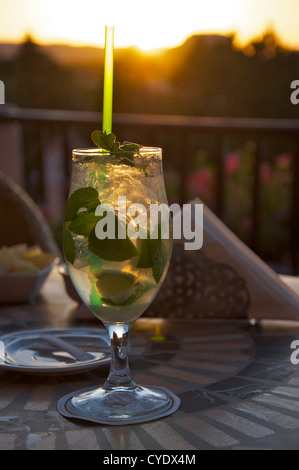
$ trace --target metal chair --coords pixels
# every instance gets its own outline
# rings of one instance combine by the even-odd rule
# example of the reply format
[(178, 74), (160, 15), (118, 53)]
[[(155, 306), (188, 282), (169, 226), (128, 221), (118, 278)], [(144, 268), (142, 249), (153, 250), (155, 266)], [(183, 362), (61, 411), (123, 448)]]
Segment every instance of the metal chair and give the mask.
[(4, 245), (9, 246), (21, 243), (26, 243), (30, 246), (38, 244), (44, 251), (52, 252), (61, 258), (61, 254), (48, 225), (37, 205), (27, 193), (10, 178), (5, 174), (0, 172), (0, 247)]

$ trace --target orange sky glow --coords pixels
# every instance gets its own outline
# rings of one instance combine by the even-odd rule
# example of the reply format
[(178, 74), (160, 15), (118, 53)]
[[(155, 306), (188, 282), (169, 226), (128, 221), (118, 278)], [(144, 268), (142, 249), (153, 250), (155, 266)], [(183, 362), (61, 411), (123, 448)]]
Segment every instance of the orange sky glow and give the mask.
[(273, 29), (285, 46), (299, 50), (299, 30), (298, 26), (299, 8), (299, 0), (175, 0), (152, 0), (148, 2), (135, 0), (0, 0), (0, 42), (21, 42), (28, 33), (38, 42), (46, 44), (58, 43), (103, 46), (105, 25), (113, 24), (115, 28), (115, 47), (136, 46), (144, 50), (151, 50), (179, 45), (188, 37), (194, 34), (210, 33), (227, 34), (236, 33), (237, 42), (243, 44), (262, 35), (268, 29)]

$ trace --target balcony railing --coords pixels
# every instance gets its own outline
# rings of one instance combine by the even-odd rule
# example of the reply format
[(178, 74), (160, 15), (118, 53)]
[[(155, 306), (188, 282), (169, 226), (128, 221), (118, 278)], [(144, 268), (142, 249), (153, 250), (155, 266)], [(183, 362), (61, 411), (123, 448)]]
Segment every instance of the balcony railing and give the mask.
[[(250, 247), (260, 255), (261, 206), (260, 201), (261, 192), (260, 175), (260, 166), (264, 157), (264, 143), (267, 138), (281, 138), (292, 142), (292, 154), (294, 158), (292, 168), (291, 203), (288, 232), (291, 264), (294, 271), (298, 273), (299, 231), (299, 120), (281, 119), (223, 118), (209, 117), (122, 114), (113, 114), (113, 132), (117, 135), (119, 140), (129, 140), (138, 141), (137, 136), (142, 135), (142, 141), (147, 145), (163, 147), (164, 164), (169, 167), (175, 165), (180, 177), (178, 191), (178, 201), (182, 203), (187, 202), (188, 192), (188, 177), (194, 156), (194, 147), (191, 143), (199, 136), (208, 136), (212, 139), (217, 170), (216, 175), (215, 204), (214, 211), (221, 219), (225, 218), (226, 209), (226, 187), (227, 183), (224, 164), (225, 144), (229, 136), (249, 138), (255, 141), (255, 150), (252, 165), (252, 195), (251, 214), (252, 224), (249, 242)], [(53, 129), (60, 134), (63, 150), (63, 160), (62, 165), (65, 181), (69, 180), (70, 170), (70, 157), (73, 146), (72, 135), (76, 132), (85, 131), (87, 136), (92, 130), (101, 128), (102, 117), (101, 113), (76, 111), (29, 109), (21, 109), (9, 106), (0, 106), (0, 124), (12, 122), (21, 124), (23, 130), (27, 127), (31, 128), (30, 138), (35, 140), (35, 150), (39, 156), (36, 160), (40, 177), (38, 184), (40, 193), (39, 198), (42, 202), (45, 178), (42, 155), (46, 140), (45, 131)], [(31, 192), (31, 185), (26, 175), (25, 182), (26, 189)], [(175, 141), (175, 147), (171, 147), (169, 141)], [(67, 191), (66, 187), (62, 190)]]

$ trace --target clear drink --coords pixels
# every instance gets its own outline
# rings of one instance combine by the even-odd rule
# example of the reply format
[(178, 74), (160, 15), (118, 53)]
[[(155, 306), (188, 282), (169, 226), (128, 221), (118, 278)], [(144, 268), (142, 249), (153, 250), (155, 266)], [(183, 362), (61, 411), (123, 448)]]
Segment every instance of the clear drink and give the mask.
[(128, 342), (130, 332), (135, 320), (144, 312), (158, 292), (168, 269), (172, 243), (170, 226), (165, 237), (165, 218), (152, 217), (152, 207), (167, 206), (167, 202), (162, 172), (162, 149), (138, 147), (126, 144), (121, 146), (121, 150), (111, 153), (100, 149), (74, 150), (73, 155), (72, 183), (66, 209), (64, 236), (64, 252), (71, 278), (83, 301), (105, 325), (111, 344), (111, 360), (109, 376), (103, 386), (80, 390), (60, 399), (58, 406), (63, 415), (109, 424), (124, 424), (148, 421), (172, 412), (179, 407), (180, 400), (169, 391), (161, 387), (149, 387), (136, 384), (130, 374), (128, 358)]
[[(128, 226), (135, 227), (136, 239), (128, 237), (124, 240), (117, 239), (104, 242), (93, 237), (94, 241), (103, 247), (99, 256), (90, 250), (89, 237), (70, 231), (76, 247), (76, 255), (73, 263), (67, 261), (68, 269), (73, 282), (84, 303), (105, 323), (131, 323), (143, 313), (153, 300), (159, 290), (167, 271), (171, 254), (171, 239), (161, 239), (150, 241), (150, 210), (151, 204), (167, 203), (162, 171), (161, 151), (154, 149), (145, 149), (137, 154), (133, 153), (127, 162), (122, 155), (111, 155), (99, 150), (74, 151), (72, 177), (71, 194), (82, 188), (92, 188), (98, 192), (98, 204), (108, 204), (113, 207), (117, 222), (121, 219)], [(146, 249), (154, 250), (155, 262), (161, 271), (157, 277), (151, 261), (145, 262), (139, 260)], [(146, 234), (147, 239), (138, 238), (140, 234)], [(140, 210), (132, 214), (132, 207)], [(79, 213), (87, 210), (83, 207), (79, 209)], [(95, 211), (95, 201), (91, 210)], [(127, 212), (131, 206), (131, 214)]]

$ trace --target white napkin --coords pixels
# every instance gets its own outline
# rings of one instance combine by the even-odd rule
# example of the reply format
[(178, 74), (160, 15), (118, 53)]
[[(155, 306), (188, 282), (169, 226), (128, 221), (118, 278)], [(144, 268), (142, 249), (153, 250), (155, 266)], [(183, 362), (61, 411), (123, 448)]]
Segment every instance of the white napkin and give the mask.
[[(249, 295), (249, 305), (247, 309), (247, 317), (251, 319), (280, 319), (295, 320), (299, 319), (299, 295), (283, 281), (284, 277), (280, 277), (250, 249), (223, 223), (219, 219), (205, 204), (203, 207), (203, 222), (197, 220), (196, 230), (202, 230), (200, 224), (203, 223), (203, 245), (200, 252), (216, 263), (222, 263), (231, 267), (245, 282)], [(192, 204), (203, 204), (199, 198), (190, 203), (188, 210), (194, 220), (194, 207), (192, 211)], [(175, 214), (173, 220), (175, 224), (175, 218), (180, 215)]]

